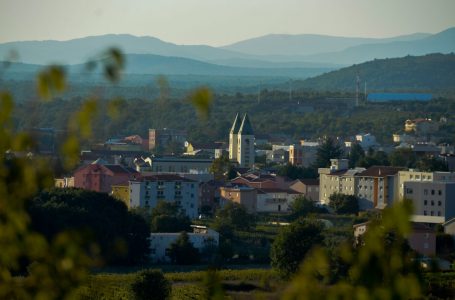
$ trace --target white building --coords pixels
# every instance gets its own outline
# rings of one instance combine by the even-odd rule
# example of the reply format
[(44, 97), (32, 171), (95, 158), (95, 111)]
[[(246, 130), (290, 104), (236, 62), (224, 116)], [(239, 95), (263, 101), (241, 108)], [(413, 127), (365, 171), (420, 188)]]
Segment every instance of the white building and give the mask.
[(288, 189), (272, 188), (265, 188), (261, 189), (257, 189), (256, 208), (256, 212), (286, 212), (288, 211), (295, 198), (301, 195), (299, 192), (292, 190)]
[[(152, 262), (166, 262), (164, 263), (170, 262), (169, 252), (171, 244), (175, 242), (178, 238), (181, 233), (151, 233), (150, 240), (150, 258)], [(213, 246), (218, 247), (219, 243), (219, 233), (215, 231), (204, 226), (192, 225), (193, 229), (193, 233), (188, 233), (189, 240), (193, 245), (197, 249), (201, 252), (202, 249)]]
[(198, 214), (198, 184), (196, 181), (173, 174), (158, 174), (156, 175), (144, 176), (138, 179), (129, 181), (130, 193), (130, 208), (139, 207), (154, 208), (160, 200), (178, 203), (190, 218), (196, 218)]

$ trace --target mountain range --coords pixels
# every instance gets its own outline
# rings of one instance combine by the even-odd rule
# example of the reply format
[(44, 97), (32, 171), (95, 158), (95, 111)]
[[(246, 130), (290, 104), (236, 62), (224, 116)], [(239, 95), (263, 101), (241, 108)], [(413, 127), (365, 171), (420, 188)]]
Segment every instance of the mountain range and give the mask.
[(138, 37), (126, 34), (116, 35), (111, 34), (87, 37), (65, 41), (28, 41), (12, 42), (0, 44), (0, 60), (8, 59), (12, 50), (17, 54), (19, 62), (40, 65), (54, 63), (70, 65), (83, 63), (91, 59), (98, 59), (103, 51), (109, 47), (117, 47), (127, 54), (150, 54), (162, 56), (186, 58), (212, 64), (232, 67), (253, 68), (335, 68), (363, 62), (374, 59), (397, 57), (409, 55), (423, 55), (431, 53), (448, 53), (455, 52), (455, 27), (433, 34), (419, 33), (389, 38), (364, 38), (338, 37), (306, 34), (296, 35), (273, 34), (255, 38), (220, 47), (215, 47), (204, 45), (179, 45), (163, 41), (153, 37)]

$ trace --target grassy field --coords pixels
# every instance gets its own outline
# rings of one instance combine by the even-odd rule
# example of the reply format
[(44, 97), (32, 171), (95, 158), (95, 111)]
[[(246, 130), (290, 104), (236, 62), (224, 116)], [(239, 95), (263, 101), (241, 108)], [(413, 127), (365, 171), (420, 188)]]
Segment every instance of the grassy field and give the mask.
[[(228, 298), (235, 299), (249, 299), (253, 296), (259, 299), (278, 299), (282, 284), (277, 274), (272, 269), (246, 269), (244, 270), (221, 270), (217, 272), (222, 284)], [(81, 288), (79, 292), (81, 299), (89, 300), (100, 299), (107, 300), (134, 299), (130, 289), (130, 286), (136, 275), (134, 272), (127, 274), (100, 274), (92, 275), (86, 285)], [(202, 283), (207, 272), (203, 271), (193, 271), (191, 272), (173, 272), (165, 273), (165, 277), (172, 282), (172, 295), (171, 299), (203, 299), (204, 288)]]

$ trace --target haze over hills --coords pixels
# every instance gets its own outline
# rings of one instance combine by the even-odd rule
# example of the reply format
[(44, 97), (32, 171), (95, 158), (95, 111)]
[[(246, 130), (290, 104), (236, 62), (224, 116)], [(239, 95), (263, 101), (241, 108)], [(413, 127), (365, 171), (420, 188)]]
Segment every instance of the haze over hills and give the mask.
[(106, 48), (114, 46), (119, 48), (126, 54), (151, 54), (165, 56), (186, 58), (226, 66), (252, 68), (334, 68), (362, 62), (376, 58), (395, 57), (410, 55), (421, 55), (438, 52), (443, 53), (455, 52), (455, 28), (451, 28), (437, 34), (429, 34), (421, 33), (382, 39), (339, 37), (316, 35), (269, 35), (240, 42), (219, 48), (203, 45), (179, 45), (163, 41), (153, 37), (138, 37), (126, 34), (118, 35), (113, 34), (75, 39), (67, 41), (33, 41), (13, 42), (0, 44), (0, 60), (8, 58), (12, 50), (16, 51), (19, 57), (18, 61), (33, 64), (47, 64), (51, 63), (70, 64), (78, 64), (83, 63), (90, 59), (96, 59)]
[(427, 33), (417, 33), (413, 34), (389, 38), (356, 38), (331, 36), (310, 34), (293, 35), (285, 34), (271, 34), (238, 42), (233, 44), (222, 47), (224, 49), (254, 55), (280, 55), (299, 56), (330, 52), (340, 51), (350, 47), (366, 44), (375, 44), (399, 41), (411, 41), (421, 39), (432, 35)]
[(434, 92), (438, 91), (455, 90), (455, 54), (430, 54), (423, 56), (408, 56), (400, 58), (384, 59), (378, 59), (364, 63), (344, 68), (302, 81), (298, 81), (294, 83), (295, 88), (311, 89), (316, 90), (325, 91), (355, 91), (357, 75), (360, 78), (362, 91), (366, 81), (368, 92), (375, 91), (430, 91)]

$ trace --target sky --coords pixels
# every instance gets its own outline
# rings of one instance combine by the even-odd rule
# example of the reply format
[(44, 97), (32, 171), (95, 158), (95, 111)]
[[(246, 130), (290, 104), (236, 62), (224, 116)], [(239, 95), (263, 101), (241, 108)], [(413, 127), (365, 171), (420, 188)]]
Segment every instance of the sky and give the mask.
[(141, 36), (152, 36), (177, 44), (204, 44), (214, 46), (223, 46), (242, 40), (272, 33), (295, 34), (321, 34), (338, 36), (365, 37), (388, 37), (419, 32), (436, 33), (455, 25), (455, 0), (129, 0), (0, 0), (0, 43), (12, 41), (29, 40), (67, 40), (75, 38), (113, 33), (120, 34), (126, 33)]

